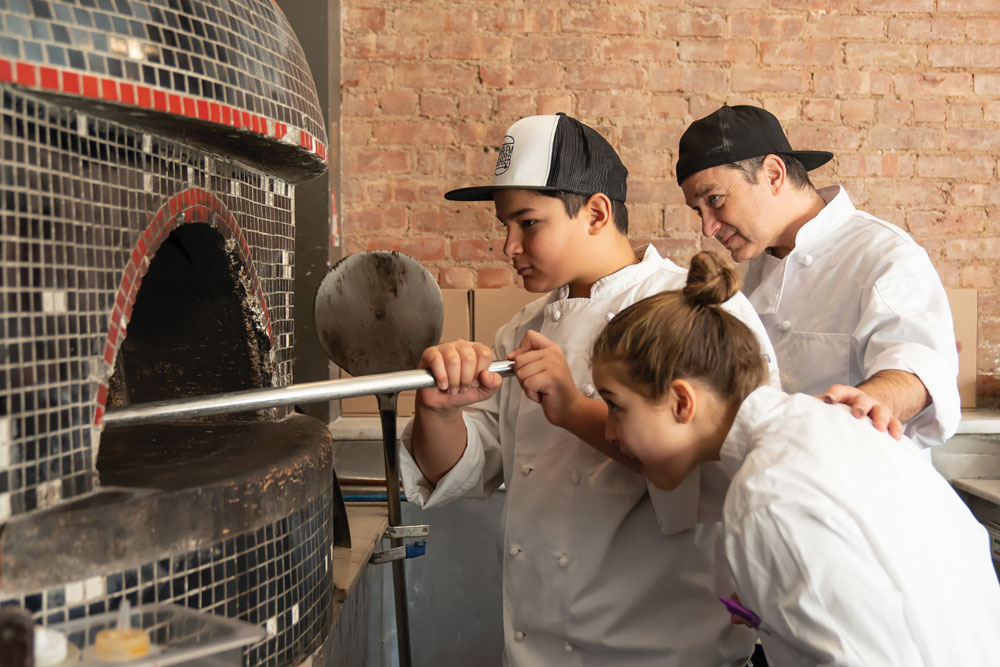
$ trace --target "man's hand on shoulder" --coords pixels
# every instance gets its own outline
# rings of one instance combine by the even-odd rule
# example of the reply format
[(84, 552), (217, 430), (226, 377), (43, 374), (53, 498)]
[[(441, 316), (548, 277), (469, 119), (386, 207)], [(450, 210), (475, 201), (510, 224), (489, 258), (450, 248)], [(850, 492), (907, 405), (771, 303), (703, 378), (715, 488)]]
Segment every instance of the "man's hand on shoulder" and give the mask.
[(828, 403), (833, 404), (844, 404), (849, 406), (853, 415), (857, 418), (870, 417), (872, 422), (876, 429), (883, 432), (888, 431), (893, 438), (899, 440), (903, 434), (903, 428), (901, 422), (892, 413), (890, 408), (859, 388), (846, 385), (834, 384), (818, 397)]
[(570, 421), (581, 400), (587, 400), (577, 389), (566, 359), (561, 348), (537, 331), (529, 330), (517, 348), (508, 355), (508, 359), (514, 361), (515, 374), (528, 399), (541, 404), (544, 413), (549, 422), (564, 429)]

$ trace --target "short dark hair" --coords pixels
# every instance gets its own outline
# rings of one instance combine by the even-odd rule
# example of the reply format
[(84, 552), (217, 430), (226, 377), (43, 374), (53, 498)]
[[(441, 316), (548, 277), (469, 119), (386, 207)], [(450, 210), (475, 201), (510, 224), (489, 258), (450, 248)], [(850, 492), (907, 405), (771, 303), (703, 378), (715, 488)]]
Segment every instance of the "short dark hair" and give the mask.
[[(785, 165), (789, 180), (795, 189), (814, 188), (806, 169), (800, 161), (792, 155), (781, 153), (774, 153)], [(749, 184), (756, 185), (759, 178), (759, 173), (766, 155), (762, 155), (728, 164), (728, 166), (740, 172)]]
[[(586, 203), (592, 195), (583, 195), (561, 191), (548, 191), (538, 190), (539, 194), (559, 199), (563, 204), (567, 215), (571, 217), (575, 216)], [(612, 209), (611, 211), (615, 226), (620, 233), (627, 236), (628, 230), (628, 211), (625, 202), (611, 199)]]

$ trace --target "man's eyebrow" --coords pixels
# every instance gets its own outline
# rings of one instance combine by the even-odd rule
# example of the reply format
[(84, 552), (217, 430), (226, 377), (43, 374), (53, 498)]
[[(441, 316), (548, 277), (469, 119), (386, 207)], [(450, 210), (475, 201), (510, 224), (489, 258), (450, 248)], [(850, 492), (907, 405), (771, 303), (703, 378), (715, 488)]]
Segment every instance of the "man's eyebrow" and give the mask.
[(718, 186), (713, 183), (709, 183), (701, 186), (694, 192), (693, 198), (697, 199), (698, 198), (702, 197), (713, 190)]

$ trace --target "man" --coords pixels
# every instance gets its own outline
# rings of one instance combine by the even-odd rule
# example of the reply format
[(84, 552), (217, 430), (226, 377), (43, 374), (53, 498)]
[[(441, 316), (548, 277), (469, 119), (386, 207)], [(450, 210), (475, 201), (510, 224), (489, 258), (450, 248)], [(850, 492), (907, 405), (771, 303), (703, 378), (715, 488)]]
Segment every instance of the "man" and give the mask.
[(744, 292), (756, 308), (775, 348), (784, 391), (821, 394), (825, 401), (850, 404), (856, 417), (870, 416), (875, 426), (899, 438), (903, 432), (924, 448), (942, 443), (955, 433), (961, 414), (957, 383), (957, 353), (949, 305), (942, 284), (925, 251), (900, 228), (856, 209), (846, 191), (838, 185), (816, 190), (806, 174), (834, 157), (827, 151), (793, 151), (776, 117), (754, 106), (725, 106), (690, 125), (681, 138), (676, 173), (687, 203), (701, 216), (703, 235), (716, 238), (745, 269)]

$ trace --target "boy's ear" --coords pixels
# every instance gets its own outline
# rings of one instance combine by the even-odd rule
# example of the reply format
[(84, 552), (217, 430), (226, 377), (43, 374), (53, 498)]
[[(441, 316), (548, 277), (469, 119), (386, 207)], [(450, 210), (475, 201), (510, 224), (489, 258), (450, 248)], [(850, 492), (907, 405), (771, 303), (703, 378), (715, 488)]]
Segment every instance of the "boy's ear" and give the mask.
[(673, 418), (677, 424), (689, 424), (694, 417), (697, 405), (697, 399), (692, 385), (684, 380), (680, 379), (676, 379), (671, 382), (668, 390), (671, 398), (671, 409)]
[(591, 234), (596, 234), (613, 222), (612, 217), (612, 206), (609, 198), (604, 193), (594, 193), (587, 201), (585, 205), (589, 218), (589, 228)]

